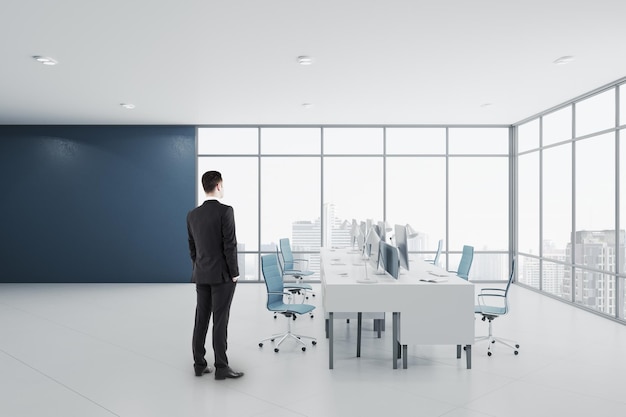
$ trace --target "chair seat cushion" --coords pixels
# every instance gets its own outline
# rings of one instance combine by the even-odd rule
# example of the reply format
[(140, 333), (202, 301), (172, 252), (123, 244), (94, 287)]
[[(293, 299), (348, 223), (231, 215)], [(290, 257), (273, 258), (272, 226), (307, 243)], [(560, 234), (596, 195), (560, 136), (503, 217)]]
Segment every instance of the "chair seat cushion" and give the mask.
[(284, 289), (288, 290), (297, 289), (308, 290), (312, 291), (312, 286), (309, 284), (305, 284), (295, 283), (285, 282), (284, 285)]
[(309, 276), (314, 274), (314, 272), (313, 271), (309, 271), (291, 270), (285, 270), (284, 274), (288, 275), (297, 276)]
[(504, 315), (506, 312), (506, 308), (504, 307), (489, 306), (485, 305), (481, 306), (482, 305), (476, 305), (475, 308), (475, 313), (489, 315)]
[(276, 302), (268, 305), (268, 309), (272, 311), (281, 312), (290, 312), (298, 314), (305, 314), (315, 309), (315, 305), (296, 303), (298, 304), (286, 304), (282, 302)]

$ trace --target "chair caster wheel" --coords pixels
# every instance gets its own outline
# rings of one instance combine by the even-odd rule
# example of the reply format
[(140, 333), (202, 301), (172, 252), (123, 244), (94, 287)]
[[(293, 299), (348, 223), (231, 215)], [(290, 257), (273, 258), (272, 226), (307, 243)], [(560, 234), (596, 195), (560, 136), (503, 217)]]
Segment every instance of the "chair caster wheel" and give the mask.
[(516, 349), (514, 352), (514, 355), (518, 355), (519, 353)]
[(259, 347), (263, 348), (261, 347), (263, 347), (263, 343), (259, 343), (259, 345), (258, 343)]
[(302, 351), (305, 352), (306, 351), (306, 347), (302, 347)]
[(280, 349), (276, 348), (275, 347), (274, 352), (278, 353), (280, 351), (278, 350)]
[(310, 315), (310, 318), (313, 318), (314, 316), (315, 315)]
[(463, 349), (465, 352), (467, 350), (467, 346), (464, 346)]
[(492, 352), (488, 352), (488, 354), (487, 352), (488, 356), (492, 356)]
[(312, 343), (312, 345), (316, 345), (317, 343), (317, 341), (313, 340)]
[(491, 343), (494, 344), (495, 344), (495, 340), (492, 340)]
[(270, 339), (271, 342), (274, 342), (275, 339)]
[(519, 347), (520, 347), (518, 343), (517, 345), (516, 343), (515, 348), (519, 349)]
[(274, 316), (274, 319), (278, 318), (276, 317), (278, 316)]

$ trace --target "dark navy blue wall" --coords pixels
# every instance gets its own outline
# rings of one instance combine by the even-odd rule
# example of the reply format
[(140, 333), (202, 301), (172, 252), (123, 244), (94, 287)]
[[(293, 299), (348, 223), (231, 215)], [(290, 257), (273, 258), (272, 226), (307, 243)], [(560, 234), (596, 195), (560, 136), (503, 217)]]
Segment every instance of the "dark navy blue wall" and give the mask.
[(191, 126), (0, 126), (0, 282), (190, 282), (191, 267), (187, 246), (185, 214), (195, 206), (195, 128)]

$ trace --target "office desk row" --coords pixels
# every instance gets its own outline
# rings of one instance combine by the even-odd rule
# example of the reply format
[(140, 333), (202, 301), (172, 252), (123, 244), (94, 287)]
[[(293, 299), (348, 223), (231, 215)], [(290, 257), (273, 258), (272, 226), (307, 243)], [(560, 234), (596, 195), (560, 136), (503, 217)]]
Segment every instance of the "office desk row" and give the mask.
[[(392, 312), (392, 367), (397, 370), (399, 357), (403, 359), (403, 368), (407, 369), (407, 345), (441, 345), (448, 344), (457, 345), (457, 358), (461, 358), (461, 347), (465, 346), (467, 368), (471, 370), (471, 347), (474, 341), (474, 285), (434, 265), (422, 261), (410, 262), (409, 271), (402, 271), (397, 280), (389, 275), (377, 275), (375, 268), (358, 254), (346, 249), (321, 249), (321, 280), (323, 305), (329, 319), (328, 331), (329, 343), (329, 368), (334, 369), (333, 348), (333, 325), (334, 313), (357, 312), (379, 313), (384, 312)], [(437, 283), (420, 281), (434, 278), (443, 280)]]

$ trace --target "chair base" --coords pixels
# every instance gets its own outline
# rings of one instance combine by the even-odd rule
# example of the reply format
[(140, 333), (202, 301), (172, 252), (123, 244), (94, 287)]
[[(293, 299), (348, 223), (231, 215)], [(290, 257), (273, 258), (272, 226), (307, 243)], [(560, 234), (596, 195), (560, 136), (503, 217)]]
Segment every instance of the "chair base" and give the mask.
[[(496, 344), (496, 342), (504, 345), (512, 349), (513, 349), (515, 355), (519, 354), (518, 350), (520, 346), (518, 343), (512, 340), (493, 336), (492, 327), (492, 321), (494, 317), (486, 317), (489, 323), (488, 331), (488, 335), (484, 336), (480, 336), (475, 338), (475, 343), (483, 341), (488, 341), (487, 355), (491, 357), (492, 353), (491, 346)], [(485, 320), (485, 318), (482, 319)]]
[(259, 343), (259, 347), (263, 347), (263, 342), (268, 341), (274, 341), (279, 338), (281, 339), (275, 344), (274, 351), (279, 353), (279, 347), (287, 338), (292, 339), (302, 345), (302, 351), (306, 351), (306, 344), (300, 339), (308, 339), (312, 341), (312, 346), (317, 344), (316, 338), (308, 336), (300, 335), (289, 332), (284, 333), (276, 334), (268, 338), (263, 339)]
[(268, 341), (268, 340), (273, 342), (277, 339), (279, 339), (274, 348), (274, 352), (279, 352), (279, 346), (287, 339), (292, 339), (298, 342), (301, 346), (302, 351), (306, 351), (306, 345), (301, 339), (306, 339), (311, 340), (313, 346), (317, 344), (317, 339), (313, 337), (292, 333), (291, 328), (291, 322), (296, 316), (292, 314), (288, 313), (281, 313), (285, 315), (288, 321), (288, 328), (286, 332), (275, 334), (270, 337), (264, 339), (259, 342), (259, 347), (263, 347), (263, 342)]

